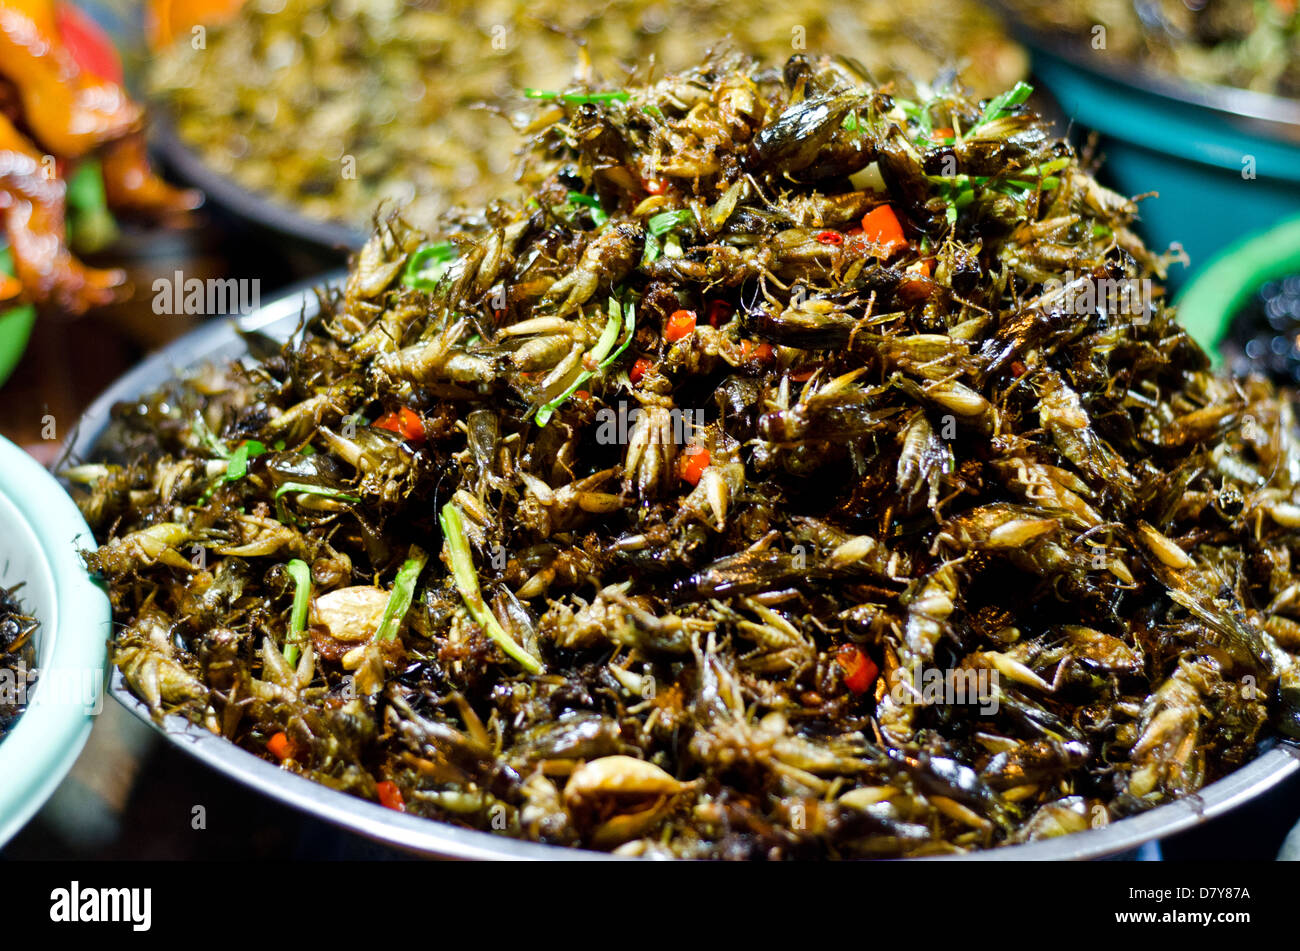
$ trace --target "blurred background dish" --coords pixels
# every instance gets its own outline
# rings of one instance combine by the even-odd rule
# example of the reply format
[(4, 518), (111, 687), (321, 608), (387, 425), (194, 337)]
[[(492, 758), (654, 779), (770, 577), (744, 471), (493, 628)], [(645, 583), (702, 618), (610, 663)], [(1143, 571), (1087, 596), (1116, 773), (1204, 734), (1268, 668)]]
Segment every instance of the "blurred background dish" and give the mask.
[(129, 293), (123, 269), (87, 267), (77, 256), (107, 247), (119, 234), (115, 215), (154, 222), (182, 218), (200, 203), (199, 193), (173, 188), (154, 175), (146, 155), (143, 109), (126, 94), (121, 60), (106, 32), (77, 6), (63, 0), (0, 0), (0, 384), (9, 376), (26, 345), (38, 309), (74, 316), (121, 299)]
[[(960, 77), (982, 95), (993, 96), (1025, 76), (1028, 58), (976, 0), (928, 0), (903, 7), (886, 0), (806, 2), (744, 12), (721, 0), (614, 0), (592, 7), (559, 2), (450, 2), (438, 5), (332, 0), (250, 0), (232, 14), (228, 3), (195, 50), (195, 35), (178, 30), (156, 34), (154, 42), (172, 38), (149, 63), (144, 80), (151, 98), (165, 108), (170, 121), (160, 140), (163, 152), (182, 175), (205, 188), (215, 199), (268, 226), (327, 243), (357, 245), (378, 204), (404, 207), (407, 219), (422, 228), (453, 207), (479, 207), (513, 178), (518, 137), (510, 122), (521, 103), (520, 90), (563, 88), (577, 68), (614, 78), (627, 70), (680, 68), (726, 37), (777, 62), (803, 50), (840, 51), (870, 63), (875, 80), (940, 77), (955, 63)], [(186, 0), (158, 0), (152, 20), (200, 21), (204, 13), (186, 10)], [(198, 158), (185, 156), (177, 144), (193, 149)]]
[[(1095, 2), (1052, 4), (1035, 0), (995, 0), (1010, 31), (1030, 48), (1034, 72), (1080, 128), (1101, 133), (1102, 178), (1125, 195), (1151, 195), (1141, 204), (1142, 232), (1152, 247), (1182, 246), (1194, 269), (1235, 239), (1300, 210), (1300, 102), (1296, 98), (1297, 68), (1295, 50), (1300, 20), (1288, 0), (1269, 3)], [(1218, 26), (1224, 8), (1235, 9), (1242, 19), (1235, 32)], [(1187, 268), (1172, 268), (1168, 283), (1176, 288), (1191, 275)]]
[(1054, 0), (1003, 0), (1015, 18), (1041, 34), (1068, 39), (1104, 55), (1108, 61), (1202, 85), (1228, 86), (1286, 99), (1300, 100), (1300, 8), (1294, 0), (1262, 0), (1256, 3), (1239, 0), (1079, 0), (1067, 4)]

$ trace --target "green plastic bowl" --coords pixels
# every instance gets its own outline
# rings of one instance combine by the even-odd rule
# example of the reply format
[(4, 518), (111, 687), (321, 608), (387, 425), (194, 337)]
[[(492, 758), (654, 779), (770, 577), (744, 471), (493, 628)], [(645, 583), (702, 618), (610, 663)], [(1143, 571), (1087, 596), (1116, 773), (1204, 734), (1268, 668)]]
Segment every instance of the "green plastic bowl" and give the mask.
[[(0, 306), (0, 386), (5, 383), (14, 370), (27, 346), (36, 316), (35, 306), (28, 304), (21, 304), (16, 306)], [(6, 246), (0, 246), (0, 274), (13, 275), (14, 271), (11, 250)]]
[(27, 698), (27, 707), (0, 745), (0, 845), (8, 841), (42, 805), (70, 769), (81, 750), (103, 702), (106, 668), (106, 646), (111, 633), (111, 615), (106, 593), (90, 579), (78, 552), (95, 544), (75, 504), (47, 471), (13, 443), (0, 438), (0, 583), (7, 587), (23, 582), (18, 595), (26, 611), (35, 616), (40, 625), (36, 634), (36, 668), (40, 675)]
[(1213, 357), (1216, 363), (1220, 362), (1219, 345), (1237, 311), (1268, 280), (1300, 273), (1300, 214), (1270, 228), (1238, 240), (1212, 259), (1206, 266), (1199, 268), (1175, 299), (1178, 319), (1187, 330)]
[(0, 312), (0, 385), (7, 381), (18, 363), (27, 345), (36, 315), (35, 308), (30, 305), (23, 305)]

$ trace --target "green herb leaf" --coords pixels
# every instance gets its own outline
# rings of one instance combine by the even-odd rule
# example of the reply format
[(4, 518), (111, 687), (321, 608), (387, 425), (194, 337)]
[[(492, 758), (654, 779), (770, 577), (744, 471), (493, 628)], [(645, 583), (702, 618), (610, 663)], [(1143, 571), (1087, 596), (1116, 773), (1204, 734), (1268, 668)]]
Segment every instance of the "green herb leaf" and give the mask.
[(441, 242), (436, 244), (425, 246), (415, 252), (408, 261), (402, 277), (402, 284), (416, 289), (428, 291), (434, 290), (450, 266), (459, 256), (459, 252), (451, 242)]
[(264, 453), (267, 448), (258, 440), (247, 440), (234, 450), (229, 458), (226, 472), (224, 476), (225, 481), (230, 482), (237, 481), (246, 475), (248, 462), (250, 457)]
[(932, 137), (933, 120), (930, 114), (930, 103), (920, 104), (907, 100), (895, 100), (897, 106), (902, 109), (905, 115), (917, 125), (923, 137), (928, 140)]
[(1033, 93), (1033, 86), (1023, 81), (1018, 81), (1015, 86), (997, 96), (989, 102), (980, 118), (972, 129), (1008, 116), (1018, 107), (1024, 103)]

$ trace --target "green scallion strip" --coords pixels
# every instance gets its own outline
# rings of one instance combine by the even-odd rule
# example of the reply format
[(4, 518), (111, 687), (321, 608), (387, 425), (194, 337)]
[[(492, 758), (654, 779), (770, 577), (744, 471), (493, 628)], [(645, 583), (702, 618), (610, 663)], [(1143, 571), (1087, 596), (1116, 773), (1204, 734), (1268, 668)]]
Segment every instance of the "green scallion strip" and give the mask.
[(447, 544), (453, 579), (471, 617), (505, 652), (531, 674), (541, 673), (543, 667), (541, 661), (529, 653), (505, 631), (485, 603), (483, 599), (461, 513), (455, 503), (447, 502), (440, 512), (440, 524)]
[(412, 603), (415, 587), (421, 572), (427, 561), (427, 554), (416, 545), (411, 545), (408, 557), (397, 573), (377, 634), (377, 640), (391, 640), (395, 638), (401, 623)]
[(1059, 186), (1059, 179), (1054, 176), (1048, 176), (1036, 182), (1017, 179), (1009, 179), (996, 184), (996, 189), (1016, 197), (1026, 193), (1032, 193), (1040, 187), (1047, 192)]
[(274, 498), (276, 504), (277, 516), (282, 523), (291, 518), (295, 523), (301, 524), (301, 520), (289, 510), (282, 497), (289, 493), (297, 493), (335, 499), (352, 503), (361, 502), (358, 497), (338, 491), (299, 482), (286, 482), (275, 491)]
[(598, 364), (608, 355), (619, 338), (622, 321), (621, 309), (617, 301), (611, 298), (607, 309), (608, 317), (606, 324), (597, 343), (590, 352), (591, 360)]
[[(599, 369), (603, 371), (619, 359), (629, 346), (635, 334), (636, 327), (635, 322), (635, 306), (629, 303), (623, 312), (624, 324), (622, 345), (599, 364)], [(620, 306), (612, 297), (609, 302), (611, 310)]]
[(300, 559), (292, 559), (286, 564), (286, 569), (295, 584), (294, 597), (290, 620), (290, 630), (283, 651), (286, 661), (291, 664), (296, 664), (300, 656), (300, 649), (296, 641), (296, 636), (305, 630), (311, 594), (311, 576), (310, 569), (306, 562)]
[[(622, 320), (621, 309), (616, 300), (610, 298), (609, 317), (597, 344), (588, 353), (589, 360), (584, 362), (594, 363), (601, 369), (607, 365), (606, 360), (619, 337)], [(570, 398), (584, 383), (594, 375), (593, 371), (583, 370), (563, 392), (552, 400), (538, 409), (536, 419), (538, 426), (545, 426), (557, 408)]]
[(524, 88), (524, 95), (528, 98), (543, 100), (559, 100), (571, 104), (621, 102), (629, 100), (632, 96), (626, 91), (618, 91), (580, 94), (574, 93), (566, 93), (528, 88)]
[(1060, 158), (1038, 165), (1025, 167), (1020, 174), (1036, 177), (1042, 177), (1049, 176), (1066, 168), (1072, 161), (1068, 158)]
[(599, 199), (572, 190), (568, 194), (568, 202), (590, 208), (593, 222), (599, 227), (608, 221), (608, 215), (601, 206)]
[(995, 121), (1010, 115), (1013, 110), (1024, 103), (1033, 93), (1033, 86), (1023, 81), (1018, 81), (1015, 86), (992, 99), (986, 107), (983, 114), (973, 128)]
[(299, 482), (286, 482), (277, 489), (274, 495), (275, 500), (279, 501), (283, 495), (291, 492), (324, 497), (355, 503), (361, 502), (360, 498), (343, 492)]
[(641, 263), (643, 267), (652, 263), (660, 257), (662, 253), (662, 247), (657, 237), (647, 232), (645, 239), (642, 262)]

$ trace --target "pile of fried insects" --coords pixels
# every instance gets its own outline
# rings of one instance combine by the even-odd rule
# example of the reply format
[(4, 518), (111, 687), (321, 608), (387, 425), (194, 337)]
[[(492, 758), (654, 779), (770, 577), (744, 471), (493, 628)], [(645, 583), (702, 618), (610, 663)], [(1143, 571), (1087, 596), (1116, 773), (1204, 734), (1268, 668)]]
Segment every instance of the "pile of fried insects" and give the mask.
[(784, 858), (932, 855), (1024, 842), (1091, 828), (1187, 794), (1253, 758), (1262, 739), (1300, 731), (1300, 593), (1291, 565), (1300, 544), (1300, 449), (1293, 409), (1264, 380), (1218, 377), (1162, 301), (1164, 263), (1130, 231), (1137, 207), (1099, 185), (1026, 102), (1027, 85), (979, 103), (955, 91), (872, 87), (853, 63), (800, 56), (773, 67), (730, 51), (660, 81), (551, 92), (528, 130), (527, 198), (497, 203), (429, 238), (392, 217), (380, 224), (341, 287), (323, 291), (287, 346), (251, 333), (247, 361), (204, 369), (118, 410), (95, 455), (66, 472), (102, 545), (86, 557), (109, 585), (119, 629), (112, 653), (130, 688), (158, 717), (177, 712), (290, 771), (397, 810), (520, 838), (642, 856)]
[(27, 684), (35, 659), (35, 640), (33, 636), (38, 627), (37, 621), (24, 610), (18, 595), (20, 584), (10, 588), (0, 587), (0, 740), (9, 733), (25, 709)]

